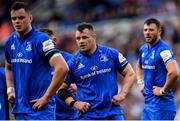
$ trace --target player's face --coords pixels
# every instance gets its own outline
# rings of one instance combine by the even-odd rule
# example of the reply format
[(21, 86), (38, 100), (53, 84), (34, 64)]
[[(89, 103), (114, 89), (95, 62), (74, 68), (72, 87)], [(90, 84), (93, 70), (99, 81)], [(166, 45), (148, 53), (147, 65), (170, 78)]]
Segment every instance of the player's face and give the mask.
[(95, 51), (96, 47), (96, 38), (92, 31), (91, 31), (88, 29), (84, 29), (83, 32), (77, 31), (76, 32), (76, 36), (75, 34), (76, 38), (76, 42), (81, 52), (88, 54), (91, 54)]
[(14, 28), (17, 33), (26, 33), (31, 28), (32, 16), (31, 14), (27, 12), (23, 9), (18, 9), (20, 10), (12, 10), (11, 13), (11, 20)]
[(148, 25), (146, 24), (144, 24), (144, 36), (147, 43), (154, 44), (159, 38), (160, 40), (160, 31), (157, 27), (156, 24), (153, 23)]

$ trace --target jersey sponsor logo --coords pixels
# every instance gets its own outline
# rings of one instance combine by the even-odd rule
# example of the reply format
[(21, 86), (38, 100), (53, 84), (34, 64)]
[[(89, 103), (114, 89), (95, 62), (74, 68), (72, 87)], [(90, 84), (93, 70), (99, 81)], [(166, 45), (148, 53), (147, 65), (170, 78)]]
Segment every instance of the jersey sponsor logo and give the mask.
[(18, 57), (22, 57), (24, 55), (20, 52), (18, 53), (17, 54)]
[(90, 68), (92, 71), (99, 69), (98, 68), (98, 66), (95, 65)]
[(105, 55), (100, 55), (100, 61), (105, 62), (109, 60), (107, 56)]
[(121, 63), (125, 61), (126, 61), (126, 59), (120, 52), (118, 55), (119, 62)]
[(147, 60), (146, 59), (144, 63), (147, 64), (150, 62)]
[(16, 58), (12, 59), (11, 58), (11, 63), (24, 63), (31, 64), (32, 63), (32, 59), (19, 58), (16, 59)]
[(77, 69), (81, 69), (85, 67), (81, 62), (80, 64), (79, 64)]
[(151, 69), (149, 70), (154, 69), (155, 69), (155, 66), (153, 65), (142, 65), (142, 69)]
[(31, 51), (32, 49), (31, 42), (27, 42), (26, 51)]
[(103, 69), (91, 72), (92, 73), (88, 73), (79, 77), (82, 79), (86, 79), (97, 75), (101, 75), (102, 74), (111, 72), (111, 68), (106, 68), (108, 69)]
[(54, 45), (53, 40), (49, 39), (50, 40), (47, 40), (42, 43), (43, 45), (43, 51), (46, 52), (50, 50), (55, 48), (55, 43)]
[(15, 47), (14, 42), (11, 46), (11, 50), (15, 50)]
[(160, 55), (162, 58), (164, 62), (165, 62), (171, 58), (172, 58), (172, 54), (171, 54), (170, 50), (165, 50), (161, 52)]

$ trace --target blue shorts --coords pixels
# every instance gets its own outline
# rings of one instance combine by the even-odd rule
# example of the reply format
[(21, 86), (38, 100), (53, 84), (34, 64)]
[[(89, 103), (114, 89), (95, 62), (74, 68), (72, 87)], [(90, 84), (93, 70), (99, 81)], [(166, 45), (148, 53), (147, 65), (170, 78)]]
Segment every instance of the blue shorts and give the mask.
[(116, 115), (112, 115), (107, 117), (101, 118), (100, 118), (92, 117), (94, 118), (90, 117), (83, 117), (82, 115), (78, 118), (81, 120), (124, 120), (124, 116), (121, 114), (118, 115), (117, 113)]
[(176, 115), (176, 111), (172, 111), (158, 110), (154, 111), (153, 109), (153, 111), (146, 108), (144, 108), (144, 109), (141, 116), (141, 120), (174, 120), (174, 119)]
[(32, 113), (14, 113), (16, 120), (55, 120), (55, 111), (53, 112), (48, 111), (44, 111), (40, 110), (42, 111), (35, 111)]

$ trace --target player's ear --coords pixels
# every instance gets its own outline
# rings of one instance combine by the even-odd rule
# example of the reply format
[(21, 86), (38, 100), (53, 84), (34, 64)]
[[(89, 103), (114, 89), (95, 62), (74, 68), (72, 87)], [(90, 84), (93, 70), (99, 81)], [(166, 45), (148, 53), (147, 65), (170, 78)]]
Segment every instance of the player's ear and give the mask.
[(30, 18), (31, 23), (33, 21), (33, 17), (31, 13), (29, 16)]
[(96, 39), (96, 33), (93, 32), (92, 35), (93, 38)]

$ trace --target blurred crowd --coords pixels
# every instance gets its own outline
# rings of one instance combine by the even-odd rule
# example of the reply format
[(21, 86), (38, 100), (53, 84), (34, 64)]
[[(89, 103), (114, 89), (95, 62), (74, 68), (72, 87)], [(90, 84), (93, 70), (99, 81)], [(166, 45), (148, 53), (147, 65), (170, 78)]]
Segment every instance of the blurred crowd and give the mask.
[[(177, 59), (180, 69), (180, 19), (178, 11), (180, 11), (180, 0), (42, 0), (26, 0), (29, 4), (33, 12), (34, 18), (33, 22), (37, 28), (45, 27), (50, 28), (56, 32), (56, 34), (60, 39), (61, 44), (60, 48), (69, 52), (74, 53), (77, 49), (74, 38), (75, 25), (80, 22), (84, 21), (88, 22), (92, 22), (95, 27), (96, 33), (97, 31), (98, 43), (100, 43), (115, 48), (122, 52), (131, 64), (134, 66), (136, 65), (138, 53), (138, 49), (140, 45), (144, 43), (143, 34), (143, 22), (146, 18), (150, 17), (154, 17), (159, 19), (163, 23), (163, 27), (162, 36), (172, 47)], [(13, 30), (10, 23), (9, 14), (9, 7), (14, 0), (0, 0), (0, 63), (4, 63), (4, 42), (7, 37)], [(126, 100), (123, 105), (124, 106), (126, 119), (139, 119), (142, 110), (143, 104), (143, 97), (135, 84), (131, 92)], [(180, 92), (180, 80), (177, 81), (175, 94), (177, 99), (178, 106), (176, 119), (180, 119), (180, 95), (178, 95)]]

